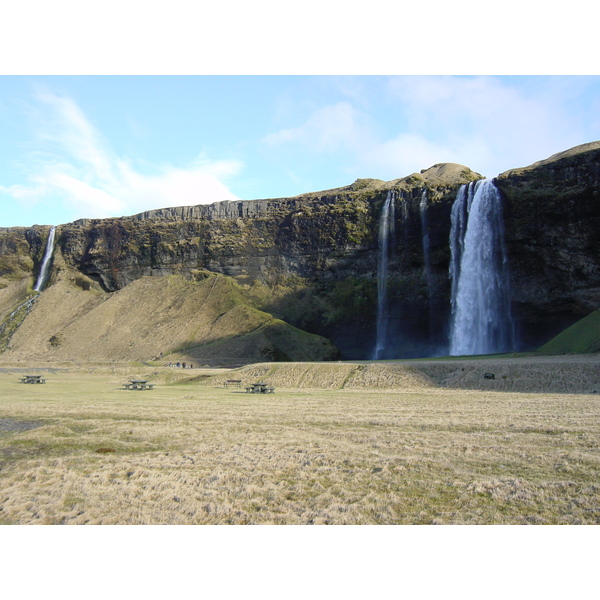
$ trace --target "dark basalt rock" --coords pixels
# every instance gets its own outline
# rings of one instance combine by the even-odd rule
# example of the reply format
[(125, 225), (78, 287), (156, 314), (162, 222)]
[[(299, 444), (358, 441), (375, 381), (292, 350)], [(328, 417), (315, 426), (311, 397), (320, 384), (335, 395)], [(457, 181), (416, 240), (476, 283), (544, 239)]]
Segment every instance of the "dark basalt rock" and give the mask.
[(506, 244), (511, 275), (515, 315), (521, 327), (522, 343), (527, 348), (540, 346), (562, 330), (600, 306), (600, 181), (600, 142), (593, 142), (558, 154), (525, 168), (508, 171), (498, 176), (495, 181), (505, 200), (504, 212), (505, 220)]

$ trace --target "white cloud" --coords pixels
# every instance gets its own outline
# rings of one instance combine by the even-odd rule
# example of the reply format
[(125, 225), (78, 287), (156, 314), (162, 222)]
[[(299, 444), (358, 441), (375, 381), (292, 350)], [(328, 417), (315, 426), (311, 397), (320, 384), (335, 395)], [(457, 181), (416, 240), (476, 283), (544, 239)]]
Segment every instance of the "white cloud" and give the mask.
[(266, 136), (262, 141), (273, 146), (291, 143), (307, 145), (316, 150), (325, 151), (335, 151), (341, 148), (355, 148), (364, 137), (370, 134), (363, 115), (348, 102), (340, 102), (333, 105), (329, 105), (316, 110), (304, 123), (297, 127), (284, 129)]
[(30, 206), (49, 199), (71, 208), (70, 213), (82, 217), (104, 217), (125, 215), (160, 207), (203, 204), (237, 198), (226, 186), (225, 181), (240, 172), (243, 165), (237, 161), (212, 161), (202, 154), (191, 164), (183, 166), (162, 165), (153, 167), (154, 175), (140, 173), (129, 161), (116, 155), (102, 135), (92, 124), (73, 100), (44, 91), (34, 95), (39, 104), (40, 117), (37, 124), (35, 152), (32, 151), (29, 176), (30, 186), (12, 186), (1, 188), (18, 201)]
[(413, 133), (403, 133), (395, 137), (377, 144), (370, 149), (364, 160), (390, 171), (397, 172), (399, 177), (416, 172), (440, 162), (457, 162), (455, 153), (451, 148), (432, 142), (422, 135)]
[(415, 132), (430, 142), (432, 151), (437, 146), (439, 154), (438, 162), (446, 161), (459, 162), (492, 177), (507, 169), (526, 165), (546, 157), (553, 153), (587, 141), (575, 115), (566, 110), (569, 87), (561, 90), (556, 79), (539, 78), (528, 90), (496, 77), (399, 77), (390, 80), (390, 90), (399, 102), (399, 107), (406, 120), (405, 125), (408, 131)]
[(128, 205), (134, 206), (141, 210), (145, 210), (149, 206), (158, 207), (206, 204), (227, 199), (237, 199), (221, 181), (238, 173), (241, 167), (240, 163), (233, 161), (224, 161), (212, 162), (202, 159), (186, 169), (171, 167), (164, 168), (158, 175), (151, 176), (143, 175), (137, 172), (124, 160), (119, 163), (119, 180), (114, 189), (114, 193), (127, 200)]
[(49, 144), (60, 152), (62, 149), (61, 156), (65, 154), (94, 174), (98, 180), (112, 182), (113, 178), (110, 151), (99, 134), (74, 102), (69, 98), (56, 96), (48, 92), (40, 92), (35, 95), (37, 100), (48, 107), (51, 111), (44, 111), (44, 117), (49, 118), (47, 124), (38, 129), (38, 139)]
[(65, 173), (56, 172), (47, 174), (44, 181), (47, 187), (53, 190), (59, 190), (68, 203), (80, 210), (80, 214), (89, 217), (100, 217), (119, 214), (126, 206), (124, 202), (113, 196), (108, 192), (98, 188)]
[(355, 85), (351, 90), (351, 99), (322, 107), (297, 126), (281, 130), (266, 137), (263, 141), (278, 148), (326, 152), (331, 155), (338, 153), (338, 162), (346, 173), (390, 179), (407, 175), (441, 162), (453, 162), (463, 164), (488, 177), (493, 177), (505, 170), (530, 164), (560, 151), (596, 138), (600, 121), (593, 110), (580, 110), (581, 98), (590, 82), (584, 79), (546, 78), (502, 78), (491, 76), (404, 76), (387, 78), (387, 86), (380, 87), (381, 78), (374, 80), (372, 87)]
[[(460, 140), (444, 139), (437, 129), (434, 135), (428, 135), (428, 130), (423, 126), (429, 117), (428, 113), (413, 115), (405, 131), (377, 131), (375, 115), (357, 109), (348, 102), (341, 102), (315, 110), (300, 126), (281, 130), (265, 137), (263, 141), (269, 145), (290, 148), (297, 146), (330, 153), (342, 151), (351, 154), (344, 170), (380, 178), (382, 172), (388, 174), (390, 179), (407, 175), (440, 162), (460, 162), (466, 146), (479, 155), (487, 152), (476, 139), (468, 139), (464, 135)], [(419, 97), (423, 91), (423, 98), (431, 98), (424, 90), (415, 90), (415, 106), (422, 107)]]

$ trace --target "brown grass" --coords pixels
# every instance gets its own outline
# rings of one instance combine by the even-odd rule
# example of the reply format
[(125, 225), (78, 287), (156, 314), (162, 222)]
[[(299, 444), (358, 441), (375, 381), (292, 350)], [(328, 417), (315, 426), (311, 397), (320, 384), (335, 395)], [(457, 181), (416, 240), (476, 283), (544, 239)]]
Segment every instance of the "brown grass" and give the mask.
[[(492, 524), (600, 524), (600, 396), (593, 394), (551, 394), (443, 389), (417, 375), (396, 387), (356, 387), (360, 372), (343, 370), (350, 387), (339, 387), (339, 372), (296, 364), (305, 387), (286, 387), (281, 380), (274, 395), (255, 395), (215, 386), (224, 378), (238, 378), (239, 371), (205, 373), (214, 378), (190, 382), (184, 371), (119, 366), (46, 372), (47, 385), (20, 385), (16, 369), (0, 373), (0, 423), (29, 423), (31, 428), (0, 428), (0, 522), (22, 524)], [(119, 390), (126, 378), (145, 375), (160, 383), (150, 392)], [(275, 365), (256, 365), (248, 378), (257, 377)], [(329, 389), (311, 387), (325, 382), (327, 373), (338, 382)], [(384, 376), (396, 382), (397, 370)]]
[[(236, 365), (278, 357), (287, 357), (294, 360), (326, 360), (337, 355), (337, 349), (325, 338), (298, 330), (253, 307), (254, 300), (250, 291), (238, 285), (230, 278), (214, 274), (200, 281), (189, 281), (180, 276), (142, 277), (114, 293), (100, 292), (96, 284), (85, 290), (76, 284), (83, 279), (64, 266), (59, 269), (58, 278), (37, 298), (33, 308), (11, 336), (0, 360), (31, 362), (86, 360), (91, 361), (110, 360), (124, 361), (160, 359), (204, 365)], [(24, 283), (14, 284), (0, 292), (0, 322), (27, 297)]]

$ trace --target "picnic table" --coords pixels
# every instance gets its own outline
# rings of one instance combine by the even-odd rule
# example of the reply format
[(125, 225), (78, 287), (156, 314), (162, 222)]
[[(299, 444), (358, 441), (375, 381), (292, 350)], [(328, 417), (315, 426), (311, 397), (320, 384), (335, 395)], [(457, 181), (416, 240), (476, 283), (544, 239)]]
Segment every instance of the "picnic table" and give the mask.
[(246, 393), (274, 393), (274, 388), (267, 383), (261, 382), (251, 384), (245, 388)]
[(24, 375), (20, 380), (21, 383), (36, 384), (41, 384), (45, 383), (46, 379), (43, 379), (41, 375)]
[(134, 379), (129, 381), (129, 382), (124, 384), (126, 390), (152, 390), (154, 385), (147, 380), (138, 379)]

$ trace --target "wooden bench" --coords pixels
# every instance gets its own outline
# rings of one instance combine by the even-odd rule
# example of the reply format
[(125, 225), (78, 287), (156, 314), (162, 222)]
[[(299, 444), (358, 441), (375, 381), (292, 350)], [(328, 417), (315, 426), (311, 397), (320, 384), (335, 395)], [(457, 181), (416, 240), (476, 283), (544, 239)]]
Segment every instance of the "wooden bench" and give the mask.
[(225, 384), (224, 382), (224, 387), (227, 388), (231, 386), (232, 387), (236, 387), (241, 388), (242, 386), (242, 380), (234, 379), (229, 379), (231, 380), (226, 380)]

